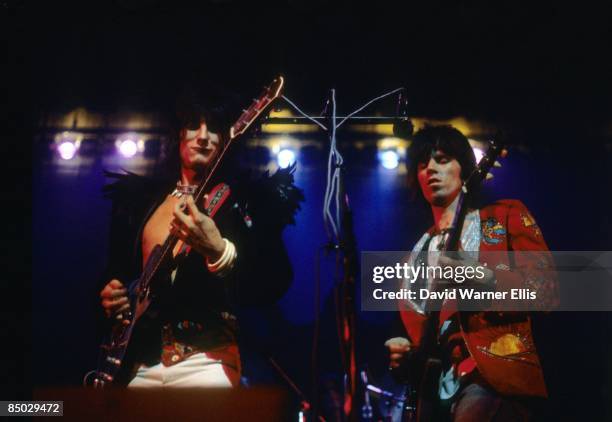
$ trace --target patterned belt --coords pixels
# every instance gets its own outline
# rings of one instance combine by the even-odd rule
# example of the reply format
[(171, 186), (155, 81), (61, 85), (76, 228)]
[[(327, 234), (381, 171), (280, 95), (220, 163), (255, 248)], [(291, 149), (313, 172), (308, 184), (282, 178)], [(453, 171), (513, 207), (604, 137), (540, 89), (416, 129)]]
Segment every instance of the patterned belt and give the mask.
[[(181, 362), (195, 354), (204, 352), (222, 345), (227, 345), (233, 343), (229, 337), (219, 334), (218, 330), (204, 330), (204, 326), (200, 323), (186, 320), (178, 322), (164, 324), (161, 330), (162, 346), (161, 361), (164, 366), (168, 367)], [(186, 341), (182, 339), (190, 337), (195, 341)]]

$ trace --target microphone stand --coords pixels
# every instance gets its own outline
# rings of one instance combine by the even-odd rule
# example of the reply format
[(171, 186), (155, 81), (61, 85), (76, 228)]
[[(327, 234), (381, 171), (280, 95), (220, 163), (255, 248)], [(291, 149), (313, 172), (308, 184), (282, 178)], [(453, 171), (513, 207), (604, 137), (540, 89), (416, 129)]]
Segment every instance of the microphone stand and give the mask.
[[(343, 275), (342, 280), (335, 287), (336, 307), (340, 350), (343, 366), (344, 396), (343, 410), (346, 420), (352, 422), (357, 421), (359, 417), (356, 404), (357, 378), (357, 369), (355, 343), (356, 310), (355, 295), (356, 288), (355, 283), (359, 268), (357, 252), (357, 246), (353, 223), (353, 214), (350, 206), (349, 197), (345, 189), (345, 164), (334, 164), (338, 170), (338, 214), (341, 220), (336, 243), (329, 241), (328, 250), (336, 250), (340, 255), (342, 261)], [(307, 116), (285, 97), (282, 97), (303, 114), (303, 117), (279, 118), (268, 118), (266, 123), (300, 124), (305, 120), (326, 123), (329, 136), (330, 143), (335, 143), (336, 119), (342, 119), (342, 122), (353, 120), (363, 123), (392, 123), (399, 126), (409, 124), (412, 133), (412, 125), (407, 115), (405, 90), (401, 89), (396, 116), (355, 116), (351, 114), (346, 116), (335, 116), (335, 92), (332, 88), (323, 116)], [(318, 411), (318, 397), (314, 397), (314, 412)], [(389, 95), (390, 93), (369, 102), (366, 106), (377, 100)], [(314, 414), (315, 419), (319, 416)]]
[(342, 217), (340, 236), (340, 250), (342, 254), (343, 271), (343, 278), (339, 287), (340, 293), (339, 298), (340, 302), (339, 313), (340, 324), (341, 350), (343, 356), (345, 389), (344, 400), (344, 411), (349, 421), (357, 421), (357, 415), (355, 401), (357, 374), (357, 370), (355, 350), (355, 326), (356, 320), (355, 297), (355, 284), (358, 268), (357, 248), (353, 222), (353, 216), (348, 195), (345, 190), (344, 180), (345, 170), (341, 168), (339, 184), (340, 202), (340, 213)]

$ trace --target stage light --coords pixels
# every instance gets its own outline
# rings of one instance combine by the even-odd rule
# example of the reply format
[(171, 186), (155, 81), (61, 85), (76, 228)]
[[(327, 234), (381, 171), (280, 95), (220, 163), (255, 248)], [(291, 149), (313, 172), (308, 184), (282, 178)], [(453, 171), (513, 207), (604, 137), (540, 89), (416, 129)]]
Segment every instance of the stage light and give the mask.
[(484, 154), (483, 150), (477, 147), (472, 147), (476, 160), (477, 165), (483, 157), (484, 155)]
[(125, 157), (129, 158), (134, 156), (138, 151), (138, 146), (136, 142), (134, 140), (130, 139), (126, 139), (122, 141), (119, 144), (118, 148), (120, 153)]
[(394, 150), (386, 150), (379, 153), (379, 159), (383, 167), (387, 169), (394, 169), (398, 167), (399, 163), (399, 154)]
[(60, 143), (58, 147), (58, 151), (62, 159), (66, 160), (70, 160), (71, 159), (75, 156), (77, 149), (77, 147), (75, 143), (71, 141), (64, 141)]
[(277, 158), (277, 162), (280, 168), (286, 168), (291, 164), (296, 161), (296, 156), (295, 152), (289, 149), (283, 149), (278, 152)]

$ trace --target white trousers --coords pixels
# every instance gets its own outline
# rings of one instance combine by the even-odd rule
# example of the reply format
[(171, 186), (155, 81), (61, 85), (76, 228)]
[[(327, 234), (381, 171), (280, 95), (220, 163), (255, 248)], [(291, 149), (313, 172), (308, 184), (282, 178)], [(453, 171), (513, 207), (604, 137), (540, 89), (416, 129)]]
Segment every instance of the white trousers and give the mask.
[(161, 363), (152, 366), (140, 365), (136, 375), (128, 385), (129, 388), (190, 387), (231, 387), (239, 385), (240, 379), (240, 359), (236, 345), (209, 352), (194, 354), (183, 361), (174, 365), (166, 367)]

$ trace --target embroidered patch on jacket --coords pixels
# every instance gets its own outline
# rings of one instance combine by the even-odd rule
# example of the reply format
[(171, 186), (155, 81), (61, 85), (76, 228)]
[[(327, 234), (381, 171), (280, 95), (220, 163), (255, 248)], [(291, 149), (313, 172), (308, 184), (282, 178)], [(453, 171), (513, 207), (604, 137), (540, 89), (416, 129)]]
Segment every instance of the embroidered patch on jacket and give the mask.
[(498, 337), (487, 347), (477, 346), (477, 349), (481, 352), (489, 356), (514, 361), (520, 361), (531, 364), (536, 365), (538, 364), (531, 361), (526, 357), (534, 352), (533, 345), (525, 338), (519, 334), (506, 333)]
[(481, 223), (482, 239), (485, 243), (490, 244), (498, 244), (502, 242), (506, 234), (506, 230), (504, 226), (498, 221), (494, 217), (490, 217)]
[(520, 215), (520, 219), (522, 223), (525, 228), (529, 228), (534, 231), (535, 236), (540, 236), (541, 232), (534, 218), (528, 213), (521, 213)]
[(495, 355), (501, 356), (505, 356), (520, 353), (526, 351), (527, 349), (519, 335), (513, 334), (504, 334), (491, 343), (488, 348), (489, 352)]

